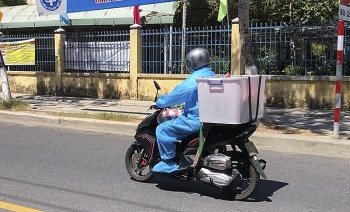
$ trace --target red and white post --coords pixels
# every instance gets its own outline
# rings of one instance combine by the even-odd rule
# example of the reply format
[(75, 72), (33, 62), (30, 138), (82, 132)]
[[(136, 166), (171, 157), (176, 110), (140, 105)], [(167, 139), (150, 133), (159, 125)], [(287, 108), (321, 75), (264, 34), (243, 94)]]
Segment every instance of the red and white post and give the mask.
[(337, 58), (336, 73), (336, 77), (335, 98), (334, 119), (334, 136), (339, 136), (340, 121), (340, 117), (341, 97), (341, 92), (342, 76), (342, 72), (343, 58), (344, 52), (343, 54), (344, 49), (343, 44), (344, 46), (344, 22), (343, 20), (339, 20), (338, 25), (338, 33), (337, 54)]

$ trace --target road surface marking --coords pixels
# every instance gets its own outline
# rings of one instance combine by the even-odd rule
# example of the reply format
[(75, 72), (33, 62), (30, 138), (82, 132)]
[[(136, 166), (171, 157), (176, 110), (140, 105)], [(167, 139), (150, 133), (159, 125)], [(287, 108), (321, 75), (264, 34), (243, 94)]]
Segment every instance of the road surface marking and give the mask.
[(15, 212), (44, 212), (42, 211), (41, 211), (25, 207), (18, 205), (13, 204), (0, 201), (0, 209), (4, 209)]

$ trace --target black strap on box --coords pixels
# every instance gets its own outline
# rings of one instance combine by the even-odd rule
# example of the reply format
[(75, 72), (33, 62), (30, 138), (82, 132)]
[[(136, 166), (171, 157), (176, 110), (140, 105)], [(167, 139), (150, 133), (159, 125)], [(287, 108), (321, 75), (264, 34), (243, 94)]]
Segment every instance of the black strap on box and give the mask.
[(262, 76), (260, 74), (259, 78), (258, 91), (257, 102), (256, 113), (255, 118), (255, 122), (257, 120), (259, 108), (260, 104), (259, 105), (260, 97), (260, 92), (261, 88), (260, 90)]
[[(249, 96), (248, 100), (249, 104), (249, 119), (250, 121), (253, 120), (252, 117), (252, 110), (251, 93), (251, 82), (250, 77), (248, 77), (249, 91)], [(262, 76), (260, 74), (259, 78), (258, 89), (257, 104), (255, 117), (254, 121), (256, 121), (258, 117), (259, 106), (260, 104), (259, 105), (260, 97), (260, 89)]]
[(248, 82), (249, 96), (248, 100), (249, 106), (249, 121), (253, 120), (252, 119), (252, 113), (251, 108), (252, 110), (251, 103), (252, 105), (251, 100), (251, 84), (250, 77), (248, 77)]

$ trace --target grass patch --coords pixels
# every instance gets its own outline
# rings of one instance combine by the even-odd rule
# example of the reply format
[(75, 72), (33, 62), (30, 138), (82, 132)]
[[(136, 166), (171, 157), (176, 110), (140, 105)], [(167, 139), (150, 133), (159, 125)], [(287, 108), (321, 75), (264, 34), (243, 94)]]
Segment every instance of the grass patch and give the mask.
[(29, 108), (29, 104), (23, 101), (15, 99), (11, 99), (6, 101), (4, 100), (0, 100), (0, 109), (3, 110), (23, 111), (30, 109)]
[(89, 113), (85, 112), (79, 113), (61, 112), (57, 112), (59, 113), (55, 113), (55, 115), (60, 116), (68, 117), (83, 118), (88, 118), (104, 120), (120, 121), (125, 122), (129, 122), (140, 121), (140, 120), (137, 116), (128, 114), (118, 113)]

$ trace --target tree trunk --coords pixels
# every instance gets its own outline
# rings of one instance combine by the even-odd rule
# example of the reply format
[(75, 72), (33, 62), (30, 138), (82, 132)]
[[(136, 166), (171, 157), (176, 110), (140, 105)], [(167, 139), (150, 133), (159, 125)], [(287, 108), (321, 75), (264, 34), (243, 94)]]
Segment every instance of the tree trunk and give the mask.
[(238, 7), (239, 29), (241, 38), (241, 49), (242, 61), (244, 66), (245, 72), (245, 74), (258, 74), (253, 55), (253, 50), (250, 37), (249, 15), (249, 0), (240, 0), (238, 6)]
[(292, 25), (294, 22), (294, 12), (293, 14), (294, 10), (293, 12), (294, 6), (293, 8), (294, 4), (294, 0), (290, 0), (289, 4), (289, 8), (290, 22), (289, 24)]
[[(241, 38), (241, 52), (242, 62), (244, 66), (245, 72), (245, 74), (251, 75), (255, 75), (258, 74), (253, 54), (253, 48), (251, 42), (250, 34), (249, 17), (249, 0), (240, 0), (238, 6), (238, 7), (239, 29)], [(266, 106), (264, 108), (264, 112), (263, 116), (260, 121), (261, 121), (264, 126), (275, 126), (274, 122), (270, 118), (267, 113)]]
[(181, 61), (182, 59), (181, 67), (181, 74), (183, 74), (185, 73), (186, 53), (186, 32), (185, 34), (186, 29), (187, 7), (187, 0), (183, 0), (183, 5), (182, 22), (182, 38), (181, 55)]
[[(295, 64), (296, 56), (295, 45), (293, 37), (291, 35), (290, 40), (290, 47), (291, 63), (292, 67), (295, 67), (296, 63)], [(291, 26), (291, 32), (294, 32), (293, 28), (294, 22), (294, 0), (290, 0), (289, 9), (290, 21), (289, 25)]]
[(8, 79), (5, 67), (5, 65), (2, 54), (0, 51), (0, 73), (2, 81), (2, 99), (6, 101), (12, 98), (9, 86)]

